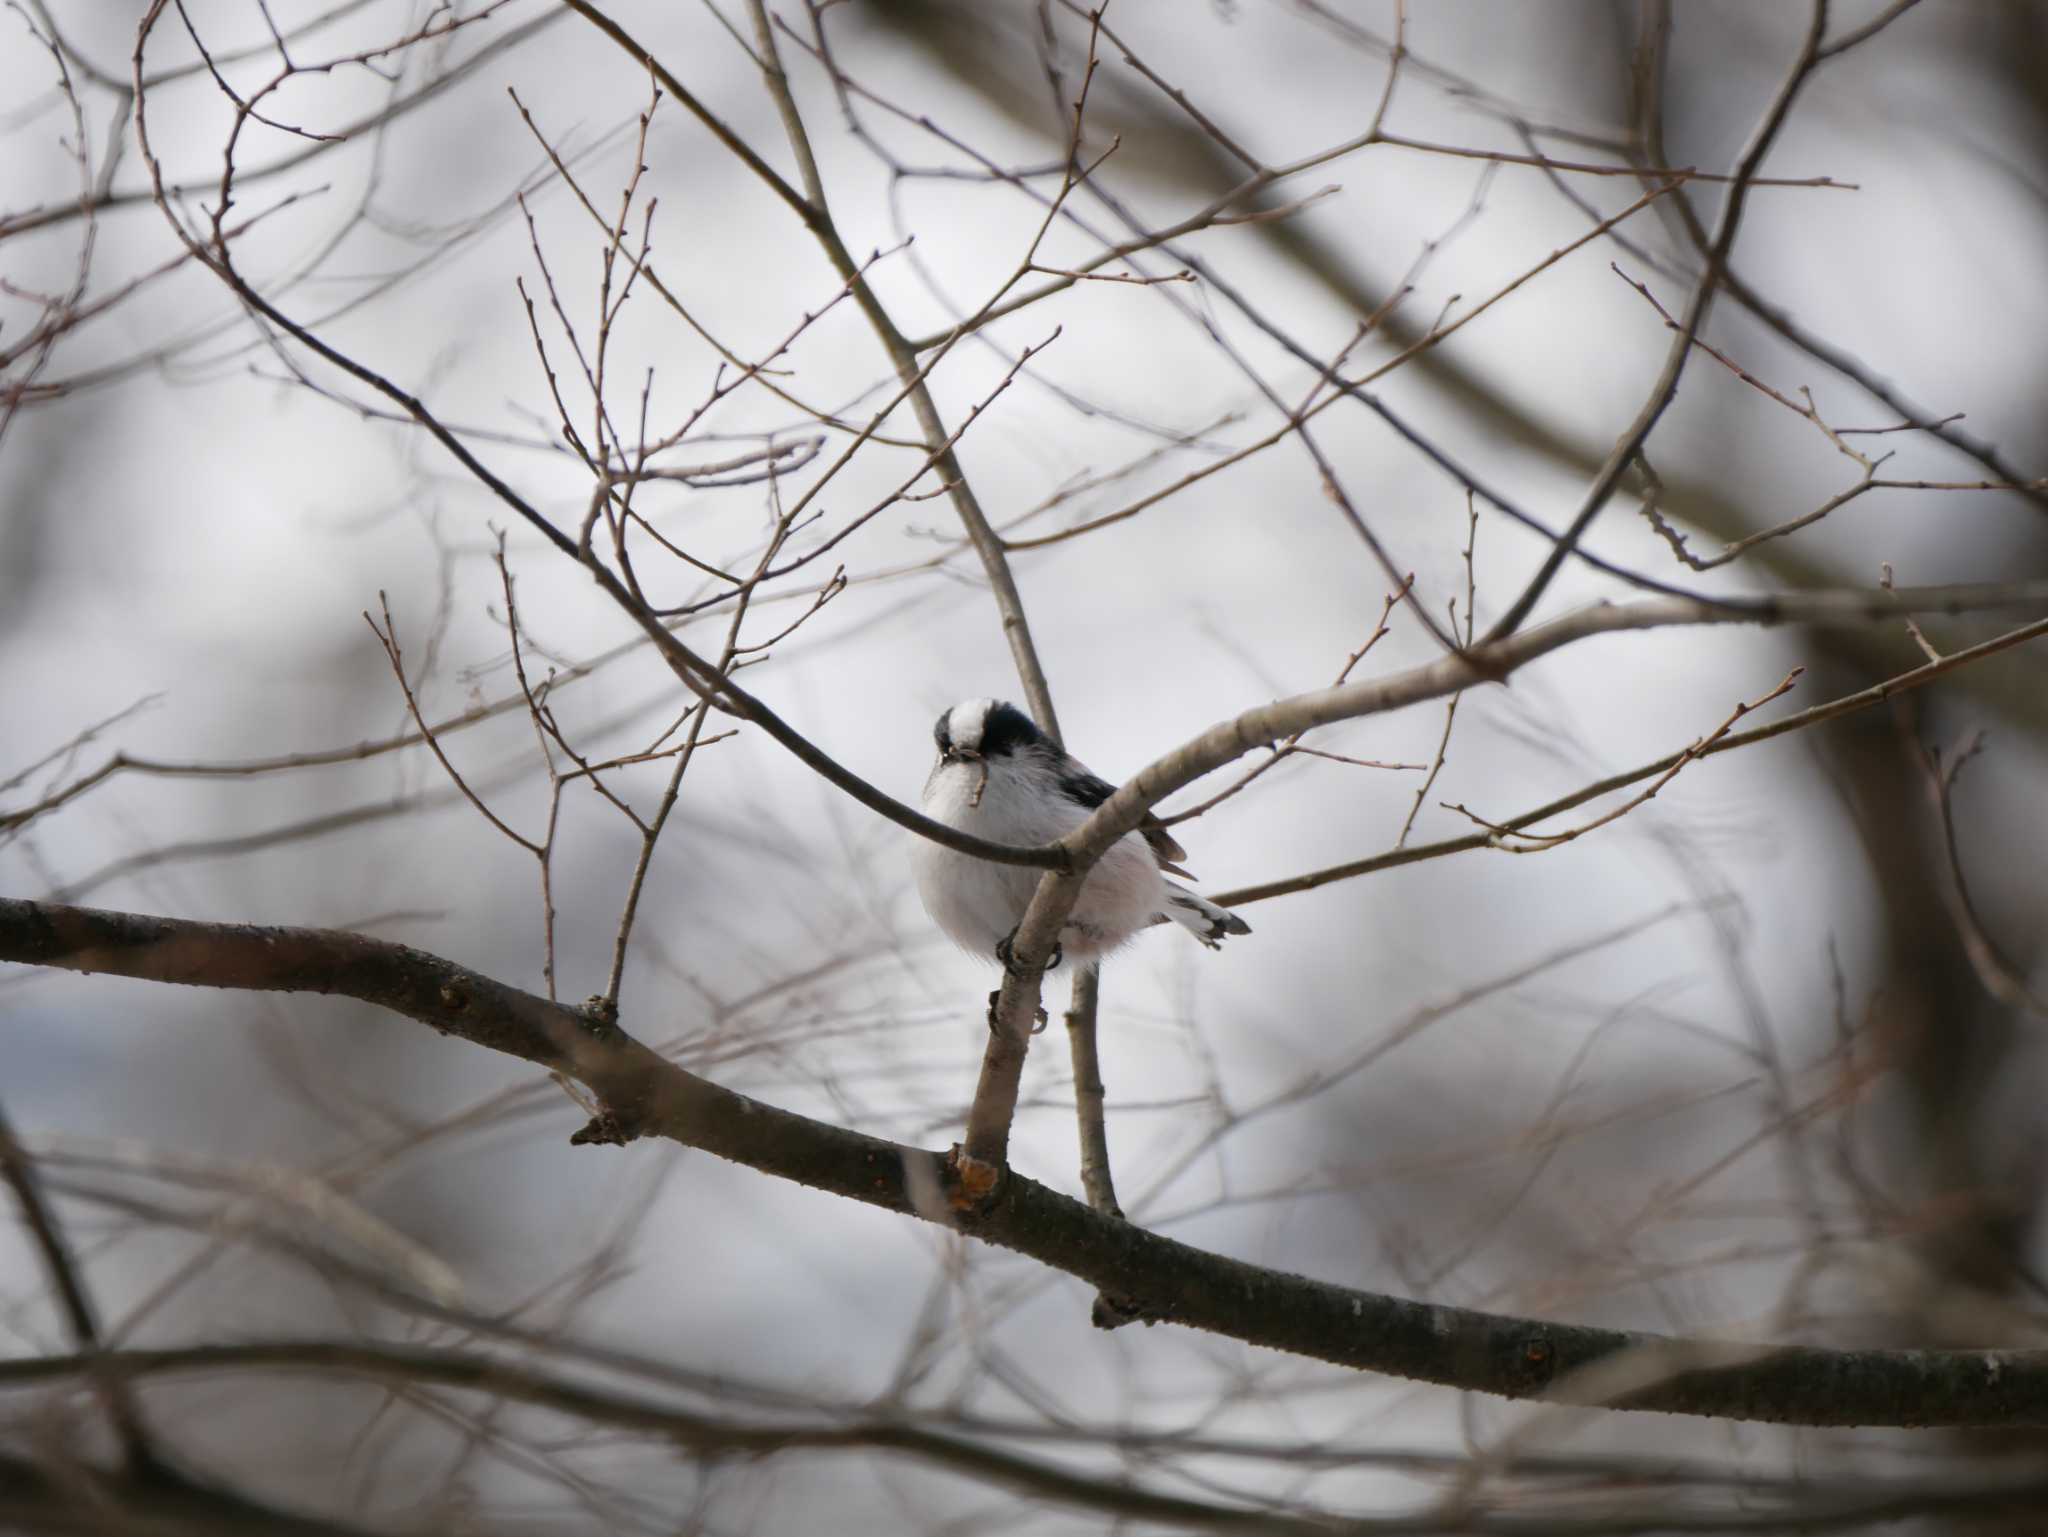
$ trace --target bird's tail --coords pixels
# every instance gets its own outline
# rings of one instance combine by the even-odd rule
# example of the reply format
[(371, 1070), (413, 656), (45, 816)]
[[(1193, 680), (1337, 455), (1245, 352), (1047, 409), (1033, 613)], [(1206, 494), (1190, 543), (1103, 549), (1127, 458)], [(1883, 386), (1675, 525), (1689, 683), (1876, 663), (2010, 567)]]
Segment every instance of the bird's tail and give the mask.
[(1166, 882), (1167, 903), (1164, 915), (1187, 930), (1209, 948), (1217, 949), (1223, 936), (1251, 933), (1249, 925), (1234, 913), (1171, 881)]

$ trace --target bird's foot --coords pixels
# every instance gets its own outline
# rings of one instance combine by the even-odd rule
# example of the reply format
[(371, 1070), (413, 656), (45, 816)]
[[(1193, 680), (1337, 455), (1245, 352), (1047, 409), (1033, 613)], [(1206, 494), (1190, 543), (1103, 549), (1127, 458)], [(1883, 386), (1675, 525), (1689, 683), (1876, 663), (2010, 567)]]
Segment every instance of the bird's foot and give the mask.
[[(1028, 974), (1014, 954), (1015, 929), (996, 943), (996, 955), (1009, 977), (1022, 978)], [(998, 1010), (1001, 994), (999, 989), (989, 995), (988, 1023), (992, 1032), (998, 1028)], [(1036, 1035), (1041, 1033), (1048, 1027), (1049, 1019), (1046, 1009), (1041, 1005), (1035, 1010), (1035, 1021), (1029, 1033)], [(1056, 941), (1045, 965), (1045, 970), (1056, 968), (1063, 958), (1063, 949)]]
[[(989, 994), (987, 1013), (987, 1024), (991, 1033), (996, 1033), (999, 1029), (999, 1008), (1001, 993), (1000, 988)], [(1044, 1006), (1039, 1006), (1035, 1012), (1035, 1021), (1030, 1031), (1033, 1036), (1043, 1033), (1048, 1028), (1049, 1016)]]
[[(1019, 977), (1025, 975), (1025, 970), (1017, 960), (1014, 952), (1015, 928), (997, 942), (995, 949), (996, 957), (1010, 976)], [(1058, 968), (1063, 959), (1063, 947), (1056, 941), (1043, 969), (1049, 971)]]

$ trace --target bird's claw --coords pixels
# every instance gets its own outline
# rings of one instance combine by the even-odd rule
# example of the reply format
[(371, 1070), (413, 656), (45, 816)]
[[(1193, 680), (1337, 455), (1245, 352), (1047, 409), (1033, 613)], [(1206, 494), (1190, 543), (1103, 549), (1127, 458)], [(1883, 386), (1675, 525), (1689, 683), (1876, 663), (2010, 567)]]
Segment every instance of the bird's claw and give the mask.
[[(1008, 975), (1021, 978), (1027, 974), (1026, 970), (1016, 958), (1014, 948), (1016, 933), (1014, 929), (998, 941), (995, 950), (996, 956)], [(1050, 971), (1059, 967), (1063, 959), (1063, 947), (1056, 940), (1042, 970)]]
[[(1016, 958), (1014, 948), (1016, 933), (1014, 929), (997, 942), (996, 955), (1009, 977), (1019, 979), (1026, 977), (1030, 973)], [(998, 1017), (1001, 989), (990, 993), (987, 1018), (991, 1032), (998, 1030)], [(1050, 1022), (1046, 1009), (1041, 1005), (1035, 1009), (1035, 1022), (1030, 1031), (1033, 1036), (1044, 1032)], [(1063, 953), (1061, 945), (1056, 941), (1043, 969), (1050, 970), (1061, 964)]]
[[(999, 1011), (1001, 992), (1000, 989), (990, 992), (987, 1013), (987, 1024), (991, 1034), (1000, 1030)], [(1042, 1005), (1035, 1010), (1035, 1022), (1029, 1033), (1034, 1036), (1043, 1033), (1049, 1026), (1049, 1015)]]
[(1007, 974), (1014, 977), (1022, 975), (1022, 971), (1015, 957), (1014, 946), (1016, 932), (1014, 929), (997, 941), (995, 954)]

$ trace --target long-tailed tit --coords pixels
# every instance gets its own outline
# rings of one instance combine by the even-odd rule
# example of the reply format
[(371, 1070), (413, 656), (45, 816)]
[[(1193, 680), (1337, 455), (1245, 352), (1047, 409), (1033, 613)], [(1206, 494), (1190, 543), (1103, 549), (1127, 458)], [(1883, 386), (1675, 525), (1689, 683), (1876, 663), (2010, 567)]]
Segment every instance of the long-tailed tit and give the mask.
[[(1116, 789), (1066, 753), (1023, 712), (1009, 703), (983, 698), (957, 704), (940, 717), (934, 730), (939, 756), (922, 795), (923, 810), (935, 820), (992, 841), (1016, 845), (1048, 844), (1074, 830)], [(1244, 920), (1164, 876), (1188, 874), (1179, 864), (1188, 856), (1155, 817), (1148, 816), (1140, 828), (1124, 836), (1094, 865), (1064, 926), (1052, 964), (1063, 954), (1085, 962), (1122, 945), (1154, 922), (1168, 918), (1214, 949), (1223, 936), (1251, 932)], [(917, 881), (926, 909), (948, 937), (974, 954), (1010, 963), (1010, 943), (1044, 872), (1036, 868), (996, 864), (920, 839), (915, 855)]]

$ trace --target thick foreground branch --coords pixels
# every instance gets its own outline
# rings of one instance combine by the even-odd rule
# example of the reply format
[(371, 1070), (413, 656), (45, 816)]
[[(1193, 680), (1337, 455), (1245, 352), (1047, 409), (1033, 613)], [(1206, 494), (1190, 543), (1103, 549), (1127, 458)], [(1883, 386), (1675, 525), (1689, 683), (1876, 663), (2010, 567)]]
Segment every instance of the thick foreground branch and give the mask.
[(2007, 1425), (2048, 1423), (2048, 1351), (1840, 1351), (1664, 1337), (1482, 1313), (1339, 1287), (1205, 1252), (1104, 1215), (1012, 1172), (980, 1203), (967, 1198), (944, 1156), (816, 1121), (726, 1090), (672, 1064), (613, 1027), (413, 948), (338, 931), (192, 922), (0, 898), (0, 960), (188, 985), (342, 994), (400, 1012), (446, 1033), (576, 1076), (598, 1095), (608, 1114), (578, 1139), (601, 1142), (654, 1134), (835, 1194), (945, 1225), (1029, 1256), (1132, 1303), (1146, 1315), (1324, 1361), (1495, 1395), (1809, 1425)]

